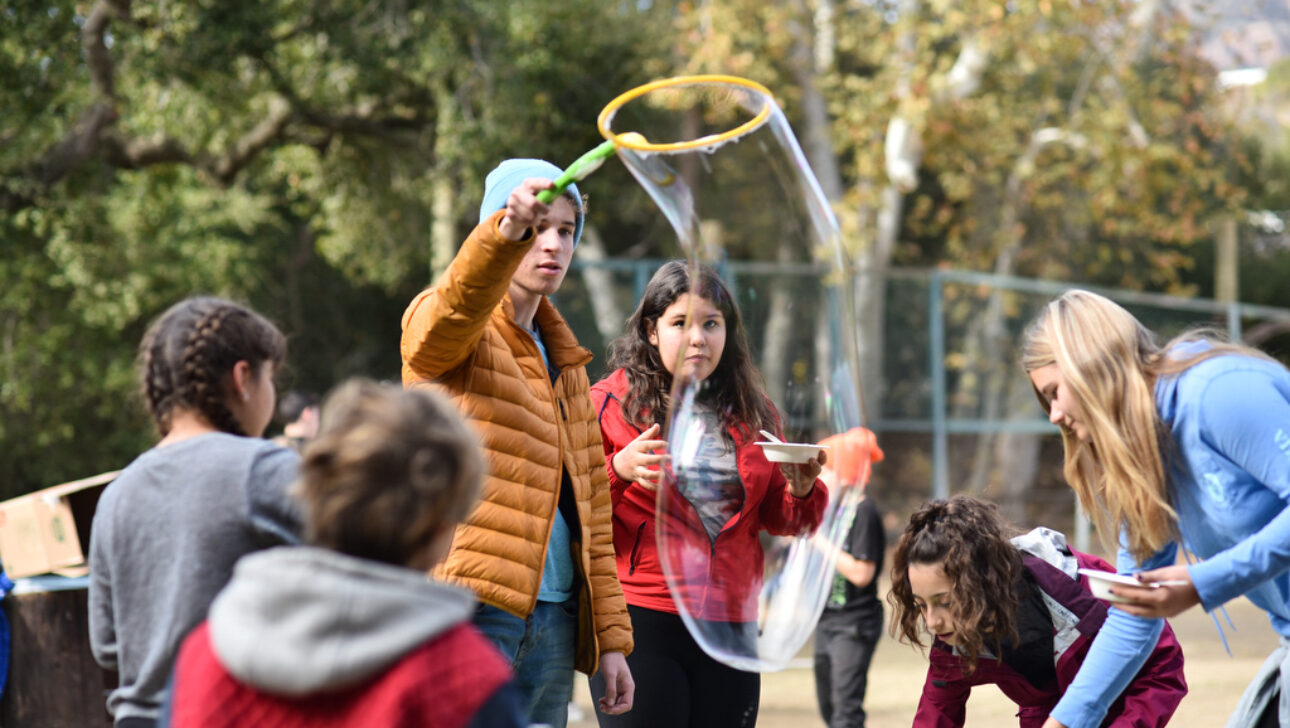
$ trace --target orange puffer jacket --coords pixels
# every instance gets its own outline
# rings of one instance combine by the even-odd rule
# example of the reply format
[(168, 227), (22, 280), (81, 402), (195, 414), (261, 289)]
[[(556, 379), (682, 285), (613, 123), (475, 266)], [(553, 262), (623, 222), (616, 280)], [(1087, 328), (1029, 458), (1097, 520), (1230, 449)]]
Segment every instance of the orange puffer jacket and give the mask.
[(475, 228), (437, 284), (415, 297), (403, 316), (401, 349), (404, 386), (431, 386), (451, 396), (481, 438), (490, 468), (478, 505), (455, 531), (451, 552), (434, 574), (471, 589), (480, 600), (523, 618), (534, 610), (564, 469), (570, 473), (579, 524), (569, 524), (574, 531), (574, 564), (581, 574), (576, 668), (594, 674), (601, 654), (612, 651), (629, 654), (633, 645), (630, 623), (616, 571), (611, 525), (611, 503), (600, 430), (590, 399), (586, 364), (591, 358), (551, 303), (543, 297), (535, 317), (550, 359), (560, 372), (553, 384), (533, 337), (514, 321), (508, 291), (510, 279), (532, 242), (507, 240), (498, 230), (502, 210)]

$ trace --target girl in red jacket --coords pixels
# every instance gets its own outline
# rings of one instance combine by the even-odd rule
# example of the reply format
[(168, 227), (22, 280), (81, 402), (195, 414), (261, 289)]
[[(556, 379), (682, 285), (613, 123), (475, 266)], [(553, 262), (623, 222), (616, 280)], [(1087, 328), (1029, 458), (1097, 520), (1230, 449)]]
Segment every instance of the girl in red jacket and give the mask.
[[(611, 374), (592, 388), (592, 399), (599, 415), (613, 502), (613, 532), (617, 566), (634, 631), (635, 648), (627, 660), (637, 687), (633, 710), (617, 717), (598, 713), (600, 726), (697, 727), (755, 726), (759, 700), (759, 674), (731, 668), (707, 655), (687, 629), (666, 583), (656, 537), (656, 503), (667, 442), (660, 438), (676, 377), (695, 385), (690, 420), (706, 424), (687, 446), (702, 456), (672, 463), (678, 475), (677, 490), (693, 519), (679, 527), (699, 536), (707, 553), (705, 582), (686, 584), (687, 613), (737, 640), (754, 640), (764, 557), (758, 534), (799, 535), (818, 527), (827, 502), (826, 488), (817, 481), (824, 455), (801, 465), (772, 466), (756, 444), (759, 429), (780, 432), (779, 415), (760, 387), (760, 376), (752, 363), (736, 303), (719, 277), (710, 269), (673, 261), (660, 268), (650, 281), (624, 335), (610, 345)], [(597, 676), (591, 683), (597, 699), (604, 689)]]
[[(922, 627), (932, 635), (928, 675), (913, 724), (917, 728), (947, 728), (964, 725), (966, 701), (973, 685), (994, 684), (1019, 706), (1020, 728), (1039, 728), (1073, 679), (1107, 615), (1107, 605), (1093, 597), (1079, 568), (1114, 571), (1103, 559), (1070, 550), (1063, 534), (1042, 527), (1009, 539), (995, 505), (962, 495), (928, 503), (913, 515), (893, 554), (892, 578), (893, 634), (922, 647)], [(1146, 728), (1166, 725), (1186, 692), (1181, 649), (1167, 624), (1145, 664), (1108, 710), (1103, 726)]]

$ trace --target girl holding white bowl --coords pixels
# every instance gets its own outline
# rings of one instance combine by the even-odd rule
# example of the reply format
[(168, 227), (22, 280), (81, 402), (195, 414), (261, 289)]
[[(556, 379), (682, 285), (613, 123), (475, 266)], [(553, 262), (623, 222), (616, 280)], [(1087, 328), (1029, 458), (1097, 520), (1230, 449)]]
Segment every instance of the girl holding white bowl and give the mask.
[[(827, 455), (822, 453), (801, 463), (771, 464), (757, 443), (759, 430), (781, 432), (779, 414), (760, 386), (760, 376), (752, 362), (736, 302), (726, 286), (710, 267), (690, 268), (684, 261), (671, 261), (660, 268), (648, 284), (623, 336), (611, 344), (609, 361), (616, 370), (592, 388), (592, 400), (599, 414), (613, 503), (613, 538), (618, 570), (633, 627), (636, 648), (627, 659), (637, 686), (633, 711), (619, 716), (597, 715), (601, 726), (678, 727), (755, 726), (759, 699), (759, 674), (731, 668), (706, 654), (687, 630), (667, 584), (656, 534), (656, 498), (667, 442), (658, 436), (668, 414), (674, 378), (700, 384), (694, 403), (695, 418), (710, 421), (693, 447), (703, 456), (694, 460), (702, 474), (677, 485), (698, 515), (710, 546), (710, 583), (717, 586), (697, 617), (728, 626), (734, 636), (755, 627), (756, 614), (742, 611), (761, 586), (763, 556), (759, 532), (787, 535), (807, 534), (819, 525), (829, 497), (818, 477)], [(593, 696), (603, 688), (593, 677)]]
[[(1184, 334), (1162, 347), (1132, 314), (1103, 296), (1074, 289), (1051, 301), (1027, 331), (1022, 363), (1051, 422), (1060, 426), (1065, 452), (1065, 474), (1087, 512), (1101, 515), (1098, 527), (1104, 539), (1118, 538), (1117, 571), (1136, 574), (1145, 586), (1112, 585), (1111, 593), (1128, 601), (1116, 605), (1075, 682), (1050, 715), (1047, 728), (1098, 726), (1107, 696), (1117, 695), (1143, 661), (1143, 648), (1158, 636), (1164, 619), (1199, 604), (1208, 612), (1243, 594), (1267, 613), (1282, 642), (1241, 700), (1227, 726), (1290, 726), (1290, 483), (1290, 370), (1255, 349), (1228, 344), (1199, 333)], [(1180, 546), (1190, 552), (1187, 565), (1176, 564)]]

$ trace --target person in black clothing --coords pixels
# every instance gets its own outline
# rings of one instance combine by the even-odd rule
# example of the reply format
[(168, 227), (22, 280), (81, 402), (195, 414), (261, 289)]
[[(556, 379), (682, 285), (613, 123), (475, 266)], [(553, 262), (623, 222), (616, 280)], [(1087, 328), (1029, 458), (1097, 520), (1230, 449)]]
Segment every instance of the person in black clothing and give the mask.
[(822, 717), (829, 728), (864, 728), (866, 716), (863, 706), (867, 684), (867, 672), (883, 626), (883, 608), (877, 593), (877, 575), (883, 567), (886, 539), (879, 510), (872, 498), (865, 496), (856, 507), (847, 540), (838, 554), (832, 589), (818, 624), (814, 644), (814, 665), (817, 699)]

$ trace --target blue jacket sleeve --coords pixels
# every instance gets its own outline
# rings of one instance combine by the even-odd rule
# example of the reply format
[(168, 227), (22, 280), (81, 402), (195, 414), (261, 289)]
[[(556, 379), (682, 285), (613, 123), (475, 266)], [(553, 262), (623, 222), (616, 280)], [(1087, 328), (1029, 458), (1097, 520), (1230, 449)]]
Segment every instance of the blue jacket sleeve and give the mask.
[(1283, 507), (1261, 529), (1230, 548), (1190, 567), (1189, 572), (1205, 609), (1210, 611), (1290, 568), (1290, 509), (1283, 504), (1290, 503), (1290, 393), (1267, 373), (1238, 370), (1218, 375), (1205, 389), (1201, 404), (1200, 438), (1216, 451), (1280, 497)]
[[(1133, 616), (1112, 606), (1105, 621), (1094, 640), (1076, 676), (1049, 716), (1069, 728), (1098, 728), (1104, 719), (1108, 708), (1129, 684), (1149, 657), (1164, 627), (1164, 619), (1145, 619)], [(1177, 545), (1172, 543), (1139, 565), (1126, 548), (1121, 547), (1117, 559), (1117, 570), (1122, 573), (1151, 569), (1173, 564), (1177, 554)]]

